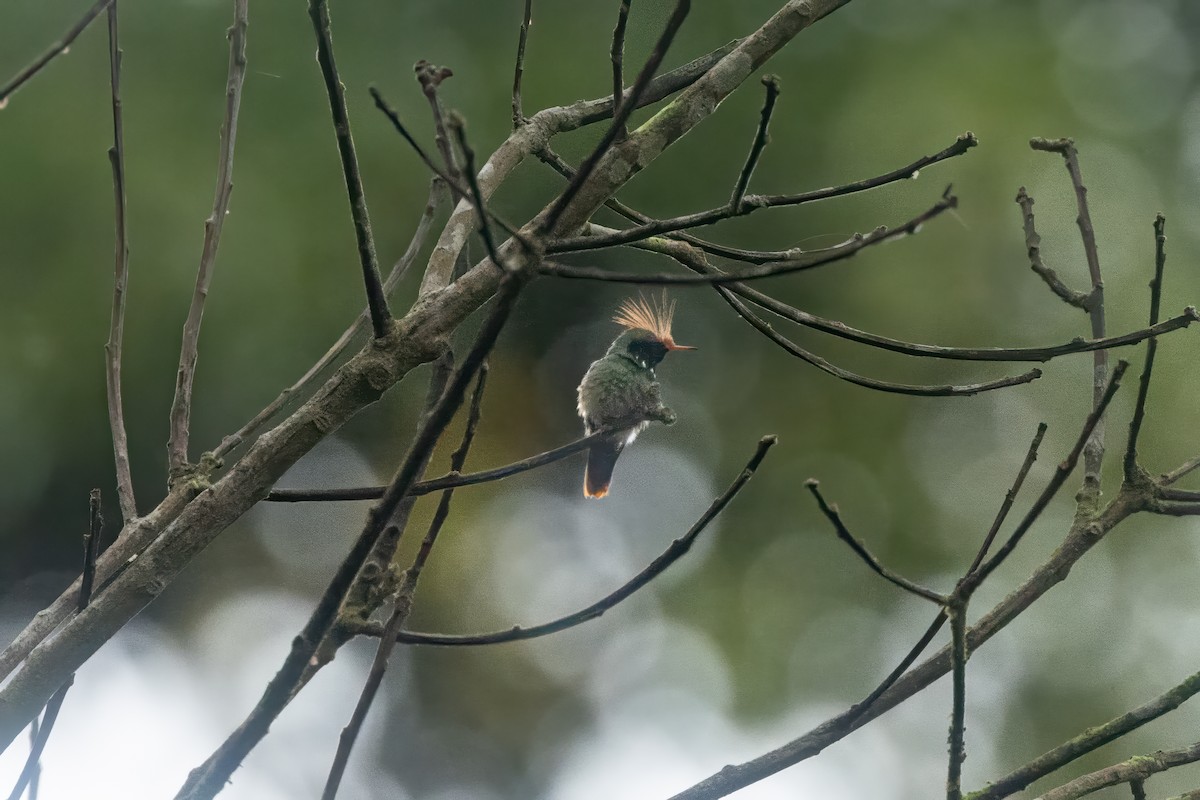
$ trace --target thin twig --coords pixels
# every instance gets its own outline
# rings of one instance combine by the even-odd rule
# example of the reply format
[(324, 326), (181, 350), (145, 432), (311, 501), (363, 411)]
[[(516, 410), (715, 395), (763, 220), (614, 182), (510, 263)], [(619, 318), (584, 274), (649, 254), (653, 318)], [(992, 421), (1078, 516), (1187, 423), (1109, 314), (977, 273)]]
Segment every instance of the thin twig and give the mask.
[[(543, 263), (539, 270), (543, 274), (564, 278), (639, 284), (670, 285), (687, 284), (724, 284), (756, 280), (820, 267), (852, 257), (863, 249), (907, 235), (913, 235), (927, 222), (957, 206), (957, 198), (947, 190), (942, 197), (928, 209), (895, 228), (880, 227), (867, 234), (855, 237), (843, 245), (808, 255), (801, 259), (763, 264), (732, 272), (715, 272), (707, 274), (647, 273), (629, 273), (615, 272), (601, 268), (574, 266), (556, 263)], [(548, 253), (555, 251), (552, 246), (547, 248)]]
[[(856, 329), (841, 322), (822, 318), (787, 304), (746, 285), (734, 283), (726, 287), (732, 292), (784, 319), (840, 338), (904, 355), (952, 360), (1046, 362), (1058, 357), (1103, 348), (1108, 349), (1135, 344), (1148, 338), (1183, 328), (1200, 319), (1200, 313), (1193, 307), (1185, 308), (1182, 314), (1159, 323), (1155, 326), (1097, 340), (1077, 338), (1065, 343), (1049, 346), (1006, 348), (986, 347), (980, 348), (950, 347), (909, 342)], [(689, 242), (657, 237), (632, 245), (637, 248), (670, 256), (692, 271), (703, 274), (725, 274), (705, 259), (698, 247), (692, 247)], [(589, 229), (602, 231), (611, 230), (594, 224)]]
[[(886, 678), (864, 699), (850, 708), (847, 713), (850, 720), (858, 717), (870, 709), (874, 702), (898, 680), (916, 660), (933, 639), (947, 620), (947, 613), (944, 607), (938, 613), (917, 642)], [(974, 559), (967, 571), (968, 575), (976, 569), (986, 554), (994, 537), (1006, 518), (1016, 497), (1035, 459), (1047, 425), (1040, 423), (1025, 458), (1012, 485), (1006, 493), (997, 514)]]
[[(73, 673), (55, 692), (47, 703), (39, 723), (35, 720), (30, 752), (13, 790), (9, 796), (9, 800), (18, 800), (25, 791), (37, 778), (40, 772), (40, 760), (66, 696), (74, 681)], [(100, 489), (92, 489), (89, 498), (89, 524), (83, 536), (83, 563), (81, 587), (77, 603), (76, 610), (81, 611), (87, 607), (91, 599), (95, 566), (103, 525)], [(31, 789), (31, 794), (35, 794), (36, 790)]]
[(120, 78), (122, 52), (119, 47), (118, 6), (114, 0), (107, 10), (109, 47), (111, 100), (113, 125), (113, 145), (108, 152), (112, 173), (114, 196), (115, 231), (114, 282), (109, 334), (105, 347), (106, 373), (106, 392), (109, 421), (113, 445), (118, 499), (123, 521), (127, 523), (137, 517), (137, 507), (131, 473), (128, 444), (123, 409), (121, 380), (122, 352), (129, 259), (126, 219), (126, 198), (124, 164), (124, 148)]
[[(1078, 154), (1072, 139), (1049, 140), (1035, 137), (1030, 142), (1031, 149), (1059, 153), (1063, 158), (1075, 192), (1078, 213), (1077, 220), (1092, 286), (1086, 305), (1091, 324), (1092, 339), (1105, 338), (1106, 330), (1103, 283), (1096, 240), (1087, 201), (1087, 190), (1083, 182), (1078, 162)], [(1105, 427), (1102, 420), (1095, 430), (1084, 452), (1084, 474), (1083, 499), (1088, 505), (1096, 506), (1100, 493), (1100, 472), (1103, 460)], [(1093, 407), (1097, 406), (1104, 391), (1108, 370), (1107, 351), (1098, 350), (1093, 353)]]
[(1072, 289), (1065, 284), (1053, 269), (1046, 266), (1041, 256), (1041, 238), (1036, 229), (1033, 208), (1034, 202), (1023, 185), (1019, 188), (1016, 200), (1022, 211), (1024, 233), (1028, 257), (1031, 268), (1047, 285), (1054, 294), (1069, 305), (1086, 310), (1089, 295)]
[(762, 82), (766, 89), (765, 99), (756, 133), (749, 154), (736, 183), (728, 205), (734, 215), (741, 214), (744, 206), (744, 200), (751, 178), (769, 138), (768, 126), (780, 91), (778, 75), (767, 75), (762, 78)]
[(115, 0), (97, 0), (84, 14), (59, 40), (54, 43), (41, 55), (28, 65), (20, 70), (16, 75), (0, 88), (0, 110), (5, 107), (11, 95), (38, 73), (51, 61), (58, 56), (66, 53), (73, 42), (91, 23), (91, 22)]
[(866, 388), (882, 392), (915, 396), (970, 396), (983, 392), (1031, 382), (1041, 377), (1042, 371), (1036, 368), (1022, 374), (981, 383), (960, 385), (917, 385), (897, 383), (866, 377), (837, 366), (822, 358), (802, 348), (790, 339), (780, 334), (751, 310), (728, 289), (719, 285), (715, 287), (723, 299), (741, 317), (770, 340), (792, 355), (838, 379)]
[(965, 748), (965, 700), (966, 690), (965, 669), (969, 654), (966, 641), (966, 621), (967, 601), (962, 601), (949, 604), (947, 611), (951, 629), (952, 708), (948, 739), (947, 800), (962, 800), (961, 775), (962, 764), (966, 757)]
[(494, 344), (514, 305), (524, 281), (521, 274), (508, 273), (500, 283), (493, 310), (484, 323), (471, 349), (450, 380), (441, 398), (427, 416), (382, 499), (369, 513), (365, 527), (329, 584), (300, 635), (293, 641), (291, 650), (279, 672), (272, 678), (259, 702), (246, 719), (207, 760), (193, 771), (177, 796), (177, 800), (212, 800), (246, 756), (266, 734), (270, 725), (286, 705), (319, 645), (327, 637), (337, 618), (338, 610), (361, 568), (379, 541), (393, 513), (405, 498), (418, 477), (425, 461), (463, 400), (467, 387)]
[[(625, 37), (631, 4), (631, 0), (620, 0), (618, 16), (613, 32), (610, 56), (612, 66), (613, 104), (614, 115), (619, 113), (624, 93), (624, 77), (623, 70)], [(626, 126), (623, 122), (617, 132), (617, 140), (623, 139), (627, 134)]]
[(465, 122), (459, 114), (451, 114), (448, 126), (453, 129), (463, 156), (465, 177), (470, 190), (470, 198), (478, 214), (480, 234), (484, 242), (486, 251), (493, 264), (500, 268), (504, 266), (498, 255), (497, 246), (489, 221), (484, 198), (477, 181), (475, 154), (468, 141), (465, 130)]
[(183, 332), (181, 351), (174, 397), (170, 413), (171, 430), (168, 445), (169, 468), (174, 478), (180, 477), (188, 462), (188, 444), (193, 382), (198, 354), (198, 342), (205, 304), (210, 286), (222, 229), (228, 209), (232, 187), (232, 172), (238, 120), (246, 71), (246, 37), (248, 0), (234, 0), (234, 22), (228, 32), (230, 43), (229, 63), (225, 99), (225, 113), (220, 132), (220, 149), (213, 209), (205, 224), (204, 242), (194, 290)]
[[(628, 206), (615, 198), (605, 200), (605, 206), (639, 225), (652, 227), (622, 231), (607, 229), (600, 235), (640, 238), (643, 231), (656, 231), (659, 226), (673, 227), (667, 236), (693, 245), (710, 254), (754, 264), (791, 260), (805, 255), (807, 251), (797, 248), (775, 251), (751, 250), (715, 243), (681, 231), (677, 226), (697, 217), (693, 215), (666, 220), (656, 220)], [(958, 138), (954, 144), (931, 156), (925, 156), (904, 167), (874, 178), (797, 195), (780, 195), (759, 199), (772, 201), (777, 205), (793, 205), (868, 190), (901, 180), (915, 179), (921, 168), (964, 153), (978, 142), (969, 131)], [(569, 180), (575, 175), (575, 169), (547, 145), (537, 152), (539, 159)], [(701, 213), (713, 216), (713, 222), (723, 219), (728, 206)], [(753, 208), (743, 203), (743, 214)], [(561, 247), (565, 239), (555, 243)]]
[[(972, 132), (967, 132), (958, 137), (954, 143), (935, 154), (922, 157), (903, 167), (878, 176), (837, 186), (788, 195), (745, 195), (740, 209), (736, 213), (729, 204), (684, 216), (659, 220), (649, 220), (639, 225), (602, 236), (588, 236), (558, 239), (548, 245), (547, 252), (551, 254), (613, 247), (643, 240), (650, 236), (659, 235), (707, 225), (733, 217), (749, 214), (758, 209), (793, 206), (874, 189), (897, 181), (915, 178), (923, 167), (963, 154), (979, 142)], [(787, 257), (782, 259), (763, 257), (755, 251), (716, 252), (716, 254), (754, 263), (765, 263), (770, 261), (801, 259), (807, 254), (799, 249), (784, 252)]]
[(622, 132), (633, 110), (639, 106), (643, 94), (649, 85), (690, 9), (690, 0), (677, 0), (676, 6), (630, 90), (622, 99), (619, 108), (614, 108), (612, 123), (590, 154), (583, 161), (574, 177), (548, 210), (540, 222), (540, 230), (553, 234), (560, 217)]
[(829, 505), (821, 494), (818, 481), (811, 478), (805, 481), (805, 485), (815, 498), (821, 511), (833, 526), (838, 537), (850, 547), (870, 569), (891, 583), (910, 593), (940, 605), (945, 605), (947, 600), (945, 596), (912, 581), (890, 570), (881, 564), (865, 545), (851, 534), (840, 517), (838, 507)]
[(1200, 466), (1200, 455), (1186, 462), (1178, 468), (1160, 476), (1159, 483), (1163, 486), (1169, 486), (1196, 469)]
[[(322, 800), (334, 800), (354, 745), (384, 677), (390, 656), (397, 643), (395, 638), (407, 620), (412, 607), (412, 596), (422, 569), (448, 516), (453, 489), (447, 489), (443, 493), (425, 538), (412, 564), (404, 575), (394, 609), (384, 629), (370, 671), (350, 720), (341, 732), (338, 746), (322, 795)], [(481, 406), (488, 369), (485, 361), (480, 367), (464, 433), (459, 448), (451, 455), (451, 469), (461, 471), (471, 446), (481, 415)]]
[(518, 129), (526, 121), (522, 106), (522, 81), (524, 70), (525, 53), (529, 30), (532, 23), (532, 10), (533, 0), (525, 0), (524, 13), (520, 30), (515, 64), (512, 94), (512, 108), (513, 130)]
[(327, 0), (309, 0), (308, 11), (317, 41), (317, 57), (328, 99), (357, 242), (358, 252), (375, 339), (384, 337), (390, 329), (391, 315), (381, 281), (371, 223), (349, 121), (344, 88), (339, 76), (334, 56)]
[(967, 800), (999, 800), (1025, 788), (1037, 780), (1053, 772), (1080, 757), (1172, 711), (1200, 691), (1200, 671), (1153, 700), (1098, 726), (1088, 728), (1079, 735), (1052, 749), (983, 789), (967, 795)]
[(1039, 448), (1048, 427), (1046, 423), (1041, 422), (1038, 426), (1023, 462), (1014, 481), (1006, 493), (999, 509), (972, 562), (967, 571), (968, 575), (975, 572), (983, 561), (1003, 524), (1029, 472), (1036, 460)]
[[(396, 112), (387, 102), (376, 87), (371, 86), (367, 89), (375, 101), (376, 107), (385, 114), (394, 127), (414, 150), (425, 165), (451, 188), (456, 197), (470, 197), (470, 189), (462, 184), (456, 176), (452, 175), (442, 166), (436, 163), (414, 138)], [(528, 239), (514, 227), (489, 209), (485, 209), (486, 217), (516, 239), (529, 250)], [(426, 283), (422, 282), (422, 295), (426, 292)]]
[(729, 288), (753, 303), (785, 319), (837, 337), (880, 349), (905, 355), (952, 360), (1046, 362), (1065, 355), (1132, 345), (1155, 336), (1188, 327), (1193, 322), (1200, 320), (1200, 315), (1194, 307), (1185, 308), (1181, 314), (1147, 328), (1098, 339), (1085, 339), (1078, 337), (1062, 344), (1032, 347), (986, 347), (978, 348), (941, 346), (909, 342), (863, 331), (833, 320), (828, 320), (808, 313), (775, 299), (752, 288), (735, 284)]
[(1121, 359), (1113, 371), (1107, 385), (1101, 395), (1098, 404), (1088, 416), (1075, 445), (1065, 460), (1058, 465), (1053, 475), (1024, 518), (1007, 540), (992, 557), (983, 563), (960, 584), (960, 592), (967, 596), (1004, 562), (1051, 501), (1075, 467), (1088, 442), (1101, 421), (1108, 405), (1112, 399), (1128, 366), (1128, 362)]
[[(481, 634), (455, 635), (408, 632), (401, 632), (396, 639), (401, 643), (446, 646), (477, 646), (532, 639), (565, 630), (601, 616), (646, 585), (688, 552), (700, 534), (740, 491), (754, 474), (777, 439), (773, 434), (761, 438), (756, 450), (742, 471), (728, 488), (709, 506), (684, 535), (672, 541), (669, 547), (644, 569), (612, 593), (581, 610), (549, 622), (529, 627), (514, 627), (507, 630)], [(367, 625), (357, 632), (367, 635), (379, 635), (383, 632), (379, 626)]]
[[(369, 309), (364, 309), (321, 358), (316, 361), (297, 381), (280, 393), (277, 397), (237, 431), (225, 437), (212, 452), (215, 458), (220, 459), (249, 438), (293, 398), (303, 395), (318, 375), (338, 359), (349, 345), (366, 327), (369, 321)], [(393, 266), (383, 284), (384, 293), (390, 296), (415, 261), (421, 250), (430, 230), (445, 190), (444, 185), (440, 178), (434, 177), (431, 182), (428, 200), (408, 246), (402, 256)]]
[[(1145, 408), (1157, 347), (1157, 338), (1151, 337), (1148, 343), (1135, 406), (1130, 423), (1127, 445), (1123, 463), (1125, 481), (1136, 481), (1142, 472), (1138, 464), (1137, 444), (1144, 418)], [(1156, 216), (1153, 226), (1155, 241), (1155, 273), (1149, 284), (1150, 292), (1150, 301), (1149, 324), (1153, 325), (1159, 321), (1163, 275), (1166, 259), (1165, 217), (1161, 213)]]
[[(552, 463), (587, 449), (594, 441), (612, 432), (603, 430), (561, 446), (497, 468), (464, 474), (453, 471), (439, 477), (414, 483), (409, 492), (409, 496), (418, 496), (454, 487), (474, 485), (499, 480)], [(386, 490), (386, 486), (326, 489), (274, 489), (263, 499), (273, 502), (311, 502), (364, 500), (379, 499)]]
[[(1135, 756), (1124, 761), (1084, 775), (1051, 790), (1040, 796), (1039, 800), (1074, 800), (1104, 788), (1126, 782), (1141, 785), (1149, 776), (1180, 766), (1200, 761), (1200, 742), (1187, 747), (1168, 751), (1159, 751), (1149, 754)], [(1133, 788), (1133, 794), (1137, 796), (1138, 788)], [(1143, 800), (1145, 796), (1141, 787)]]
[[(730, 765), (674, 796), (670, 800), (715, 800), (809, 758), (920, 691), (951, 670), (948, 647), (909, 672), (905, 663), (885, 679), (886, 688), (872, 692), (868, 699), (827, 720), (808, 732), (770, 751), (742, 763)], [(1066, 541), (1045, 564), (967, 631), (967, 646), (975, 650), (1065, 578), (1070, 569), (1107, 531), (1145, 505), (1137, 497), (1122, 492), (1096, 521), (1072, 530)], [(1035, 503), (1034, 511), (1017, 527), (1020, 533), (1044, 509), (1065, 481), (1064, 463)], [(914, 658), (933, 637), (945, 620), (940, 614), (910, 655)], [(1074, 464), (1091, 429), (1094, 412), (1087, 422), (1072, 455)], [(1112, 377), (1117, 381), (1123, 373), (1125, 362), (1120, 362)], [(967, 578), (956, 587), (956, 592), (963, 591)]]
[(103, 521), (101, 501), (101, 492), (98, 488), (90, 491), (89, 502), (89, 527), (84, 536), (84, 556), (80, 587), (77, 603), (77, 611), (86, 608), (92, 597), (95, 577), (96, 563), (99, 553), (103, 529)]
[(450, 183), (454, 205), (458, 203), (465, 195), (461, 190), (461, 184), (459, 180), (460, 170), (447, 131), (449, 126), (439, 93), (442, 82), (454, 74), (449, 67), (437, 66), (423, 59), (416, 62), (414, 69), (417, 79), (430, 106), (434, 126), (436, 146), (440, 154), (447, 175), (454, 179)]

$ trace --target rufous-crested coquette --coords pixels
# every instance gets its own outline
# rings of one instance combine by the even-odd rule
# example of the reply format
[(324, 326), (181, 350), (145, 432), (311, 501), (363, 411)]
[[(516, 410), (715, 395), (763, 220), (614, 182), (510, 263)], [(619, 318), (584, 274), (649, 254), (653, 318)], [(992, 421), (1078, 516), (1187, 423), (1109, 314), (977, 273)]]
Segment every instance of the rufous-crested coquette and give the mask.
[(578, 388), (578, 412), (583, 420), (587, 436), (602, 430), (611, 431), (590, 446), (584, 481), (584, 496), (597, 499), (607, 495), (615, 463), (621, 453), (652, 420), (669, 425), (676, 421), (676, 414), (662, 402), (655, 369), (669, 351), (697, 349), (675, 344), (671, 332), (675, 304), (664, 299), (653, 305), (643, 297), (624, 301), (613, 321), (626, 328), (613, 342), (604, 356), (590, 365)]

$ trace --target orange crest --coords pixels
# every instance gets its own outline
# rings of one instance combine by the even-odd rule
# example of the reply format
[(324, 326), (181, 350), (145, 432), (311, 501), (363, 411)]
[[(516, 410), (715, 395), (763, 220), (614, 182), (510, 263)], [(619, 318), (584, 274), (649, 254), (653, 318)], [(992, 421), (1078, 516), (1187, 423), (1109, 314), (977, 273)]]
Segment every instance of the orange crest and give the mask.
[(628, 298), (620, 305), (619, 310), (613, 321), (629, 329), (642, 329), (650, 332), (661, 341), (672, 342), (671, 329), (675, 308), (675, 300), (668, 300), (664, 291), (662, 298), (659, 302), (648, 301), (644, 296), (640, 295), (636, 298)]

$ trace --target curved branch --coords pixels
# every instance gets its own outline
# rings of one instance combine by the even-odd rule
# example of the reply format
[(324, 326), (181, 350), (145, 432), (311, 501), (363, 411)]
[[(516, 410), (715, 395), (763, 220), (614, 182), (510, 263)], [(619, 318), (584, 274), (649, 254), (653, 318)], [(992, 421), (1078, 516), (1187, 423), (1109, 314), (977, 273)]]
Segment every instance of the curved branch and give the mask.
[[(634, 227), (608, 233), (602, 236), (586, 236), (561, 239), (548, 245), (547, 252), (551, 254), (592, 250), (630, 244), (654, 236), (712, 224), (730, 218), (747, 215), (758, 209), (799, 205), (870, 190), (898, 181), (915, 178), (920, 169), (962, 154), (979, 143), (973, 133), (968, 132), (959, 136), (955, 142), (937, 153), (919, 158), (904, 167), (874, 177), (836, 186), (789, 195), (745, 195), (737, 206), (732, 202), (724, 206), (688, 215), (660, 220), (648, 220)], [(752, 255), (744, 260), (754, 263), (762, 263), (752, 251), (744, 251)], [(793, 257), (803, 257), (803, 251), (783, 251)], [(765, 126), (760, 126), (760, 136), (765, 130)]]
[[(1149, 327), (1119, 335), (1090, 340), (1079, 338), (1057, 345), (1009, 348), (975, 348), (932, 345), (909, 342), (863, 331), (834, 320), (829, 320), (798, 309), (750, 287), (735, 283), (724, 288), (784, 319), (850, 341), (905, 355), (953, 360), (977, 361), (1046, 362), (1065, 355), (1132, 345), (1147, 339), (1187, 327), (1193, 322), (1200, 321), (1200, 314), (1195, 307), (1188, 306), (1181, 314)], [(707, 261), (699, 250), (687, 243), (666, 238), (653, 238), (633, 246), (641, 249), (670, 256), (692, 271), (703, 274), (725, 274)], [(593, 230), (610, 230), (598, 225), (590, 225)]]
[[(555, 462), (588, 448), (592, 442), (611, 431), (602, 430), (554, 449), (499, 467), (472, 473), (462, 474), (453, 470), (439, 477), (415, 483), (409, 491), (409, 496), (418, 496), (451, 488), (478, 484), (499, 480)], [(345, 501), (378, 499), (383, 496), (386, 486), (324, 489), (274, 489), (263, 499), (273, 502)]]
[[(729, 487), (713, 502), (684, 535), (673, 541), (668, 548), (644, 569), (615, 591), (583, 609), (555, 620), (526, 628), (517, 626), (504, 631), (470, 635), (456, 635), (408, 632), (399, 633), (396, 640), (401, 643), (446, 646), (471, 646), (486, 645), (537, 638), (564, 630), (599, 617), (646, 585), (689, 551), (695, 540), (713, 519), (728, 505), (755, 473), (768, 451), (777, 441), (775, 434), (761, 437), (755, 452), (742, 471)], [(366, 635), (379, 636), (384, 628), (377, 624), (369, 624), (354, 632)]]
[(16, 75), (0, 88), (0, 110), (6, 106), (9, 98), (14, 93), (58, 56), (66, 53), (72, 43), (114, 0), (97, 0), (71, 28), (64, 34), (62, 38), (53, 44), (35, 60), (19, 71)]
[[(856, 236), (846, 244), (815, 253), (808, 254), (807, 258), (781, 262), (768, 263), (736, 272), (714, 272), (706, 274), (648, 273), (622, 273), (594, 267), (583, 267), (554, 263), (543, 263), (539, 268), (539, 273), (564, 278), (638, 284), (671, 285), (680, 284), (725, 284), (754, 280), (816, 268), (852, 257), (865, 248), (916, 233), (922, 225), (957, 205), (957, 198), (947, 189), (941, 199), (927, 210), (895, 228), (880, 227), (865, 235)], [(554, 252), (552, 245), (547, 251)]]
[(789, 353), (830, 375), (853, 384), (882, 392), (918, 396), (968, 396), (1030, 382), (1041, 377), (1041, 370), (1036, 368), (1020, 375), (1003, 378), (988, 382), (962, 385), (916, 385), (896, 383), (865, 377), (836, 366), (824, 359), (800, 347), (788, 338), (781, 335), (754, 313), (728, 290), (718, 285), (717, 290), (734, 311), (761, 333)]

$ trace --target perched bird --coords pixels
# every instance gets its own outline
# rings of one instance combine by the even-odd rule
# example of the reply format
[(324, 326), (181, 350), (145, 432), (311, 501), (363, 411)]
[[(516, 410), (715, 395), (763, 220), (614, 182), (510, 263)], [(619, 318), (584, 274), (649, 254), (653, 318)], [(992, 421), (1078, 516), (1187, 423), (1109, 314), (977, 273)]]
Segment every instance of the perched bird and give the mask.
[(654, 369), (669, 351), (697, 349), (675, 344), (671, 332), (675, 303), (664, 298), (661, 302), (653, 305), (643, 297), (628, 299), (621, 305), (614, 321), (626, 329), (614, 341), (604, 356), (590, 365), (578, 388), (578, 412), (583, 420), (587, 436), (604, 429), (612, 432), (591, 444), (584, 480), (584, 496), (591, 498), (606, 497), (616, 461), (624, 448), (633, 442), (650, 421), (656, 420), (669, 425), (676, 421), (676, 414), (662, 402)]

